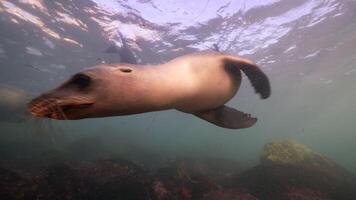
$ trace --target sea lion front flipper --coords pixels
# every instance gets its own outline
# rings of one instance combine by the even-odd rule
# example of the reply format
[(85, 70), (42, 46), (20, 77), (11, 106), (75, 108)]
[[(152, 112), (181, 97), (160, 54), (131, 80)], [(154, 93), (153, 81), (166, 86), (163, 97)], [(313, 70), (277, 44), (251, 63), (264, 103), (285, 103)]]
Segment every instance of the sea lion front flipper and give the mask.
[(257, 64), (248, 59), (238, 57), (230, 56), (225, 61), (225, 65), (228, 70), (232, 70), (237, 68), (244, 72), (245, 75), (247, 76), (255, 90), (256, 93), (260, 94), (261, 98), (265, 99), (269, 97), (271, 93), (271, 89), (270, 84), (268, 78), (264, 72), (259, 68)]
[(209, 122), (221, 127), (233, 129), (238, 129), (247, 128), (252, 126), (256, 123), (257, 119), (250, 116), (250, 114), (247, 114), (230, 107), (223, 105), (223, 106), (210, 110), (197, 113), (194, 113), (194, 115)]

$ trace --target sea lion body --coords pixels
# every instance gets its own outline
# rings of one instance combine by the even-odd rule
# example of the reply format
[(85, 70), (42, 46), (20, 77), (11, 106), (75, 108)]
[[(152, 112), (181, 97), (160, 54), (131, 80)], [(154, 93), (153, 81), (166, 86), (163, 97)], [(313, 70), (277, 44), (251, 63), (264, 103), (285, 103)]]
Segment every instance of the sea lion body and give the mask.
[(235, 95), (239, 88), (241, 81), (241, 69), (249, 77), (257, 93), (260, 93), (262, 98), (267, 98), (270, 94), (270, 88), (267, 76), (250, 60), (217, 52), (202, 52), (182, 56), (160, 65), (148, 65), (144, 66), (125, 64), (112, 64), (95, 66), (85, 70), (76, 75), (57, 88), (48, 92), (33, 100), (29, 105), (29, 109), (32, 114), (39, 117), (49, 117), (57, 119), (76, 119), (134, 114), (160, 110), (173, 109), (192, 114), (217, 125), (227, 128), (244, 128), (252, 126), (257, 120), (249, 115), (223, 105)]
[(171, 80), (167, 80), (169, 86), (168, 90), (174, 91), (175, 95), (171, 100), (172, 102), (172, 108), (189, 113), (194, 113), (200, 111), (218, 107), (223, 105), (235, 95), (240, 85), (241, 79), (241, 72), (237, 70), (234, 76), (224, 69), (223, 55), (218, 53), (207, 53), (203, 54), (195, 54), (179, 57), (158, 67), (167, 74), (161, 74)]

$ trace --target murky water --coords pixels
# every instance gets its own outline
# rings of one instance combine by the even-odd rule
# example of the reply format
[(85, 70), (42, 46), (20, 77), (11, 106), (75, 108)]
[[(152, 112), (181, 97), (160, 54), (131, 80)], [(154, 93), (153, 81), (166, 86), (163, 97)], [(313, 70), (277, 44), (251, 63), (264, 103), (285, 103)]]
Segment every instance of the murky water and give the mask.
[[(262, 147), (270, 142), (286, 139), (293, 139), (308, 146), (352, 173), (356, 173), (356, 133), (355, 129), (356, 107), (356, 1), (350, 0), (279, 0), (261, 1), (227, 0), (220, 1), (204, 0), (196, 1), (138, 0), (128, 1), (102, 0), (80, 1), (39, 1), (31, 0), (19, 1), (1, 0), (0, 5), (0, 124), (1, 135), (0, 160), (1, 168), (14, 170), (45, 169), (49, 164), (77, 161), (89, 161), (116, 156), (134, 162), (148, 170), (155, 170), (183, 160), (224, 160), (241, 172), (259, 164)], [(271, 83), (272, 93), (270, 98), (261, 101), (255, 93), (248, 79), (244, 78), (239, 93), (227, 104), (258, 117), (258, 121), (252, 128), (236, 130), (220, 128), (191, 115), (172, 110), (127, 116), (73, 121), (61, 121), (34, 119), (24, 112), (24, 105), (33, 97), (61, 83), (71, 75), (86, 67), (102, 63), (133, 62), (141, 64), (159, 64), (181, 55), (212, 49), (253, 59), (268, 76)], [(183, 189), (183, 199), (199, 199), (187, 196)]]

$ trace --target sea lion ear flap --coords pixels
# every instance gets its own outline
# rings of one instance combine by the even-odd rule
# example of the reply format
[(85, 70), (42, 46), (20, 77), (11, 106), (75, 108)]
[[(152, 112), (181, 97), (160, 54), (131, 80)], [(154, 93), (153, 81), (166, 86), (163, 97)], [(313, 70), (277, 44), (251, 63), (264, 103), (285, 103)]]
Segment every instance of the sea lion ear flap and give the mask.
[(257, 118), (254, 118), (249, 115), (251, 114), (247, 114), (227, 106), (224, 105), (220, 107), (207, 111), (196, 113), (193, 114), (198, 117), (223, 128), (236, 129), (248, 128), (252, 126), (257, 122)]
[(118, 71), (119, 70), (124, 73), (131, 73), (133, 71), (132, 68), (128, 67), (118, 67)]

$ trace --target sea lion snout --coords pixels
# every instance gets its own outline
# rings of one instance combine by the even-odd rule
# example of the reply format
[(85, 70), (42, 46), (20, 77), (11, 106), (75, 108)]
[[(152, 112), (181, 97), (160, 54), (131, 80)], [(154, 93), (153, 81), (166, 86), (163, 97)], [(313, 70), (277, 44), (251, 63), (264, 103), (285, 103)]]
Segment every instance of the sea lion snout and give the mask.
[(33, 116), (37, 117), (46, 118), (50, 118), (60, 120), (65, 120), (70, 119), (70, 120), (83, 118), (85, 113), (89, 113), (84, 111), (91, 107), (94, 103), (94, 102), (84, 98), (54, 98), (47, 95), (41, 95), (28, 103), (28, 110)]
[(36, 117), (47, 118), (60, 119), (64, 118), (60, 111), (59, 110), (57, 105), (58, 105), (55, 99), (48, 99), (42, 96), (41, 96), (34, 99), (28, 103), (28, 110), (32, 115)]
[(95, 99), (91, 90), (93, 90), (93, 84), (94, 80), (89, 73), (79, 72), (68, 79), (68, 80), (58, 87), (45, 93), (34, 99), (28, 103), (28, 111), (34, 116), (44, 118), (49, 118), (61, 120), (81, 119), (87, 117), (90, 112), (90, 108), (94, 105)]
[[(36, 117), (57, 119), (60, 120), (72, 120), (95, 117), (103, 115), (102, 112), (107, 112), (107, 101), (111, 101), (107, 94), (111, 79), (113, 75), (111, 67), (105, 66), (98, 66), (85, 69), (73, 75), (66, 81), (56, 88), (42, 94), (28, 103), (27, 109), (32, 115)], [(129, 73), (126, 70), (125, 73)]]

